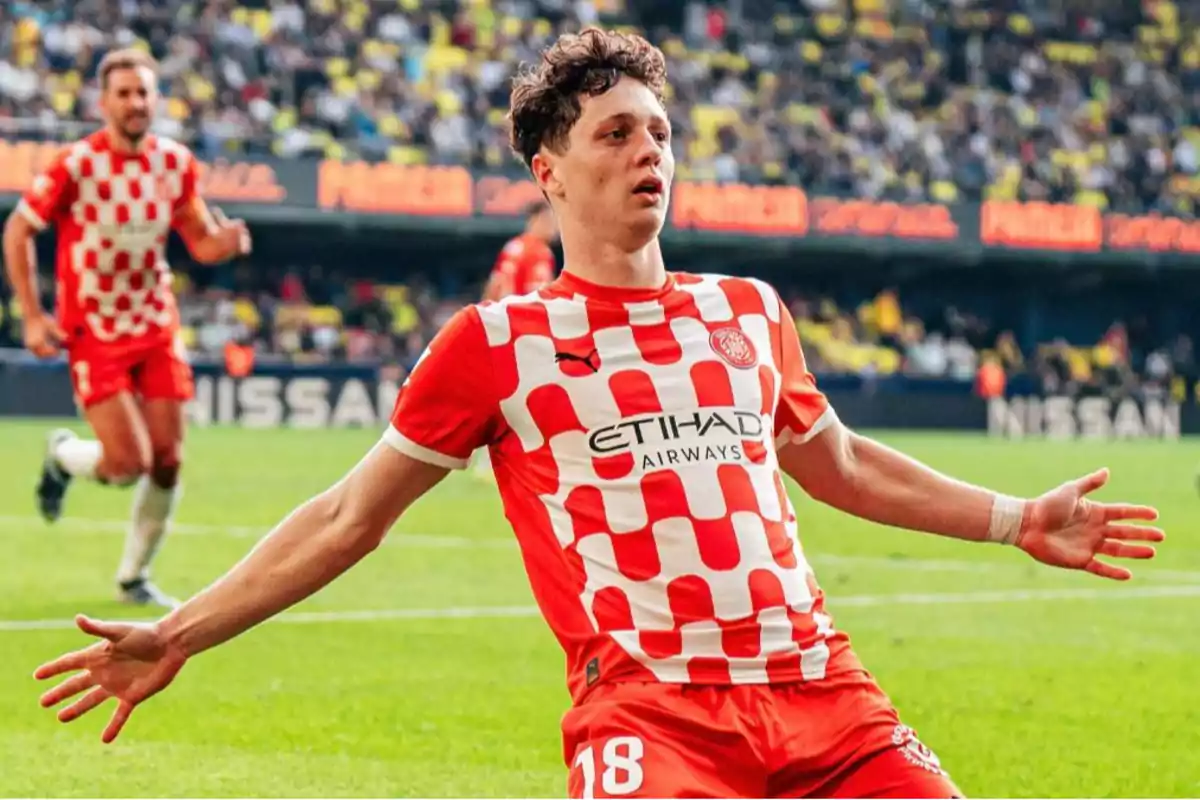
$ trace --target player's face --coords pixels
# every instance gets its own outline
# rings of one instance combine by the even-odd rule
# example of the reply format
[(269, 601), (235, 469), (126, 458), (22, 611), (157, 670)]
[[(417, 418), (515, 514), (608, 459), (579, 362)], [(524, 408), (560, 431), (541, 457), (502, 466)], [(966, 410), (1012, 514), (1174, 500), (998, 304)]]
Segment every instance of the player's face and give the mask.
[(106, 119), (124, 137), (135, 143), (144, 137), (152, 124), (153, 112), (158, 100), (154, 74), (147, 66), (115, 70), (109, 73), (107, 87), (102, 95), (101, 104)]
[(674, 161), (670, 146), (670, 123), (661, 105), (646, 84), (624, 76), (611, 90), (599, 96), (581, 98), (581, 116), (571, 130), (566, 151), (555, 158), (555, 174), (561, 184), (568, 215), (578, 224), (600, 232), (632, 251), (645, 245), (657, 236), (665, 221), (674, 169)]

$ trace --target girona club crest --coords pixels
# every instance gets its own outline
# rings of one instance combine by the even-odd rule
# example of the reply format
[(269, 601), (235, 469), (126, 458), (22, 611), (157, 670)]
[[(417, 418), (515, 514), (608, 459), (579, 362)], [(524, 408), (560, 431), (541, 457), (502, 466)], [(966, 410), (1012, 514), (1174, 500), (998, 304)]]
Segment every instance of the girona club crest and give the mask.
[(747, 335), (737, 328), (728, 327), (715, 330), (710, 337), (710, 344), (713, 350), (725, 361), (735, 368), (744, 369), (753, 368), (757, 363), (757, 355), (755, 347)]
[(915, 731), (903, 724), (895, 725), (892, 737), (893, 744), (898, 747), (906, 760), (913, 764), (936, 774), (945, 775), (938, 758), (933, 751), (918, 739)]

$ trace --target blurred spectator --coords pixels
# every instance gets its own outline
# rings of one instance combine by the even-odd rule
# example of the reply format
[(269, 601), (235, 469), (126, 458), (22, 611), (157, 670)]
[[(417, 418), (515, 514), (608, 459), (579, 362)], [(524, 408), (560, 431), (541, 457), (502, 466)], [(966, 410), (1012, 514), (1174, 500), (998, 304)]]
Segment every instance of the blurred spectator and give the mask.
[(671, 79), (668, 101), (680, 178), (797, 183), (819, 192), (913, 201), (1013, 199), (1079, 203), (1119, 211), (1193, 214), (1200, 178), (1200, 41), (1194, 34), (1200, 15), (1198, 0), (1054, 0), (813, 0), (667, 3), (660, 0), (466, 0), (371, 2), (364, 0), (262, 0), (244, 5), (225, 0), (57, 0), (53, 4), (9, 3), (0, 13), (0, 133), (38, 138), (74, 137), (97, 122), (95, 67), (105, 50), (131, 44), (149, 50), (162, 61), (161, 128), (209, 156), (234, 153), (308, 157), (386, 159), (401, 163), (455, 163), (492, 167), (517, 166), (506, 150), (503, 122), (511, 74), (557, 34), (593, 22), (642, 28), (666, 53)]

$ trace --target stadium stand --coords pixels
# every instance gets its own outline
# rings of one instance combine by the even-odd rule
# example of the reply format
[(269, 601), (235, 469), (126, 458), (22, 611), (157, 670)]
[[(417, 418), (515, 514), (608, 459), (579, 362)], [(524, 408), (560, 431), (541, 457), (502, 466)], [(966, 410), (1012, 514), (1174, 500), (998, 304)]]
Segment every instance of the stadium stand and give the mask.
[[(641, 29), (666, 51), (671, 79), (669, 99), (681, 179), (795, 184), (815, 193), (934, 204), (971, 200), (1042, 200), (1136, 213), (1155, 211), (1191, 217), (1200, 187), (1200, 2), (1111, 0), (1036, 2), (1032, 0), (744, 0), (735, 26), (725, 3), (594, 2), (587, 0), (338, 1), (59, 0), (53, 3), (14, 2), (0, 9), (0, 136), (68, 140), (97, 125), (95, 66), (109, 48), (133, 45), (154, 53), (162, 65), (161, 131), (188, 143), (206, 157), (233, 155), (382, 160), (400, 164), (460, 164), (497, 170), (520, 167), (507, 152), (503, 118), (512, 71), (558, 32), (593, 22)], [(1032, 374), (1045, 387), (1175, 387), (1196, 381), (1189, 338), (1126, 334), (1122, 322), (1102, 334), (1022, 348), (1013, 332), (953, 307), (913, 314), (895, 291), (832, 299), (795, 285), (793, 305), (798, 327), (817, 370), (830, 373), (976, 379), (1000, 366), (1006, 378)], [(315, 267), (211, 277), (177, 261), (187, 344), (197, 353), (218, 354), (230, 340), (251, 343), (261, 355), (303, 361), (412, 362), (434, 330), (471, 295), (443, 296), (424, 283), (356, 280)], [(0, 343), (18, 344), (16, 311), (0, 295)]]
[(1200, 134), (1200, 42), (1195, 35), (1200, 6), (1194, 2), (1104, 0), (1047, 3), (1030, 0), (819, 0), (743, 3), (741, 24), (731, 29), (721, 2), (680, 4), (483, 0), (375, 3), (366, 0), (159, 2), (62, 1), (51, 5), (17, 2), (0, 11), (0, 131), (31, 136), (70, 136), (97, 120), (94, 68), (107, 48), (135, 44), (162, 60), (163, 129), (211, 156), (231, 152), (511, 167), (502, 123), (513, 69), (559, 31), (596, 21), (627, 26), (646, 19), (645, 30), (669, 55), (671, 109), (683, 177), (795, 183), (821, 193), (939, 202), (984, 198), (1041, 199), (1120, 210), (1194, 213)]

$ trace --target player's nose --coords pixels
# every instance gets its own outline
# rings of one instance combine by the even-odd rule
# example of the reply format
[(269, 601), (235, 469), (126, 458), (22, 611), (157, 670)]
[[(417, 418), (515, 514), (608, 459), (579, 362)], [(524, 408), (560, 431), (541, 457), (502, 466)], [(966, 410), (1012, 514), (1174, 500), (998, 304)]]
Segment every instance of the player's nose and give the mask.
[(641, 168), (649, 166), (655, 167), (662, 161), (664, 144), (657, 139), (653, 133), (648, 130), (643, 130), (640, 135), (639, 146), (637, 152), (637, 166)]

